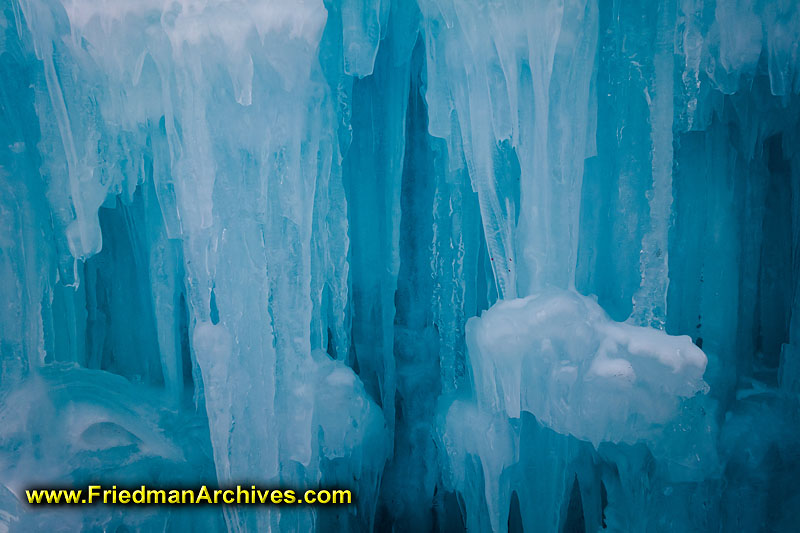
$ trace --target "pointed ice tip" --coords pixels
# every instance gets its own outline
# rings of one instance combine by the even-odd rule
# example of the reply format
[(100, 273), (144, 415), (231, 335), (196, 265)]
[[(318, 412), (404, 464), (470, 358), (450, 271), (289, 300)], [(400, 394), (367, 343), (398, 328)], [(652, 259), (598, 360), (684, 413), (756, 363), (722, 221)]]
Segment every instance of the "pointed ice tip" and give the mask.
[(374, 63), (377, 52), (377, 47), (369, 45), (365, 43), (355, 41), (348, 44), (344, 57), (344, 70), (345, 74), (359, 78), (363, 78), (372, 74), (374, 69)]
[(99, 224), (99, 219), (95, 213), (93, 220), (74, 220), (67, 226), (66, 233), (67, 240), (70, 252), (74, 258), (83, 261), (100, 252), (102, 248), (102, 235)]

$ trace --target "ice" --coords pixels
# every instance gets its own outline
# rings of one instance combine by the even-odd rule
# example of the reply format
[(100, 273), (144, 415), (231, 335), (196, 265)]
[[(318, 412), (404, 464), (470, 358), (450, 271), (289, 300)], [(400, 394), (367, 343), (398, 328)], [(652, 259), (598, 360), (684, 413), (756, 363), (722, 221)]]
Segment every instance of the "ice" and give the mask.
[[(175, 484), (196, 483), (213, 469), (204, 419), (188, 412), (177, 413), (163, 407), (163, 391), (134, 385), (124, 378), (103, 371), (82, 369), (75, 364), (51, 365), (15, 386), (4, 386), (4, 400), (0, 413), (2, 453), (0, 457), (4, 484), (1, 509), (12, 514), (11, 531), (35, 529), (62, 521), (62, 527), (85, 528), (93, 521), (101, 523), (112, 519), (113, 511), (109, 509), (98, 510), (85, 516), (73, 512), (61, 517), (52, 513), (39, 513), (16, 500), (22, 500), (25, 489), (46, 484), (82, 484), (92, 480), (130, 486), (136, 484), (142, 472), (149, 472), (155, 481)], [(170, 519), (169, 515), (151, 511), (140, 514), (135, 520), (142, 528), (159, 528)]]
[[(800, 377), (800, 53), (800, 8), (790, 0), (327, 0), (4, 0), (0, 13), (0, 530), (217, 531), (395, 530), (628, 531), (792, 530), (800, 494), (796, 484)], [(91, 480), (133, 485), (257, 484), (297, 488), (353, 488), (356, 504), (344, 507), (34, 508), (22, 502), (30, 484), (79, 485)]]
[(707, 362), (705, 354), (686, 336), (673, 337), (657, 330), (611, 321), (595, 300), (570, 292), (545, 292), (523, 299), (505, 300), (467, 323), (466, 334), (478, 403), (489, 412), (505, 412), (509, 418), (519, 418), (521, 409), (531, 413), (543, 424), (562, 434), (569, 434), (598, 445), (602, 442), (624, 442), (634, 445), (638, 440), (654, 440), (664, 425), (677, 415), (680, 400), (707, 391), (708, 387), (702, 378)]
[[(446, 483), (452, 487), (460, 489), (464, 495), (467, 512), (466, 527), (470, 530), (499, 530), (502, 517), (507, 514), (509, 495), (507, 490), (501, 490), (501, 475), (506, 468), (514, 464), (517, 454), (518, 441), (508, 420), (502, 416), (495, 416), (461, 400), (456, 400), (447, 410), (439, 423), (443, 431), (441, 439), (446, 455), (445, 460), (451, 462)], [(476, 468), (483, 479), (483, 490), (477, 484)], [(487, 509), (489, 520), (485, 519), (486, 515), (479, 511), (485, 504)], [(481, 435), (474, 435), (475, 428), (481, 428)]]
[(20, 509), (21, 505), (14, 494), (6, 486), (0, 486), (0, 531), (7, 533), (13, 530), (11, 529), (16, 527), (19, 521)]
[(358, 502), (354, 509), (349, 510), (352, 529), (371, 529), (374, 525), (374, 517), (379, 495), (380, 482), (390, 447), (389, 434), (383, 413), (369, 396), (357, 375), (342, 362), (332, 360), (323, 351), (316, 351), (314, 355), (316, 364), (316, 374), (315, 427), (319, 428), (319, 453), (323, 458), (321, 467), (323, 480), (331, 485), (350, 486), (353, 479), (359, 480)]

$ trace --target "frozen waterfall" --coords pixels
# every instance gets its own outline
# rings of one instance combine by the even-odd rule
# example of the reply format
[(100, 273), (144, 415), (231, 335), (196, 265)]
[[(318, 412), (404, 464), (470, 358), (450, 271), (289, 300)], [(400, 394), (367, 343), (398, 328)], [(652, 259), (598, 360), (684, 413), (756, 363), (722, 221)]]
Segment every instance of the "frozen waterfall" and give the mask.
[[(0, 0), (0, 531), (492, 531), (497, 532), (792, 531), (800, 519), (800, 67), (800, 3), (793, 0)], [(30, 505), (27, 488), (80, 488), (93, 484), (139, 487), (251, 486), (351, 489), (355, 501), (343, 506), (228, 505)]]

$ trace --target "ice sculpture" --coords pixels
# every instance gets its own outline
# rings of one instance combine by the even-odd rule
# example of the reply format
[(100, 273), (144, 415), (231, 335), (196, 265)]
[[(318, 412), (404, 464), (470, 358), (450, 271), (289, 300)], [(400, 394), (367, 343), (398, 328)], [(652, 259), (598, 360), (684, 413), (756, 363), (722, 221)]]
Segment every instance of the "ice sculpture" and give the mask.
[[(789, 0), (3, 0), (0, 4), (0, 477), (0, 531), (55, 529), (170, 531), (442, 530), (507, 531), (790, 531), (796, 520), (800, 393), (798, 260), (800, 247), (800, 7)], [(22, 502), (31, 484), (81, 485), (92, 481), (170, 485), (257, 483), (298, 487), (347, 486), (357, 495), (346, 507), (38, 508)]]

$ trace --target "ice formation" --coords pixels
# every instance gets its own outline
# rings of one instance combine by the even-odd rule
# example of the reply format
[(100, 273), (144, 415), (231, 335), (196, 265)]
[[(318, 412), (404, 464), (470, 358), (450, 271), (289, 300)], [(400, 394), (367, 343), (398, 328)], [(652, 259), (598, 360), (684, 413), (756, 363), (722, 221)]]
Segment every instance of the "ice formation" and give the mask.
[[(0, 531), (68, 530), (377, 531), (792, 531), (800, 498), (800, 402), (800, 4), (786, 0), (0, 0), (0, 471)], [(356, 504), (343, 507), (32, 507), (23, 502), (25, 488), (35, 485), (78, 486), (94, 481), (112, 484), (339, 486), (354, 489)]]
[(706, 357), (688, 336), (672, 337), (659, 330), (610, 321), (595, 301), (572, 292), (559, 293), (543, 293), (523, 299), (500, 301), (478, 318), (471, 318), (466, 325), (467, 343), (478, 403), (490, 412), (502, 412), (509, 418), (518, 419), (522, 410), (532, 413), (543, 424), (562, 434), (569, 434), (597, 445), (602, 442), (627, 442), (631, 444), (651, 438), (654, 429), (670, 421), (674, 416), (680, 399), (692, 397), (708, 388), (701, 378), (707, 363)]

